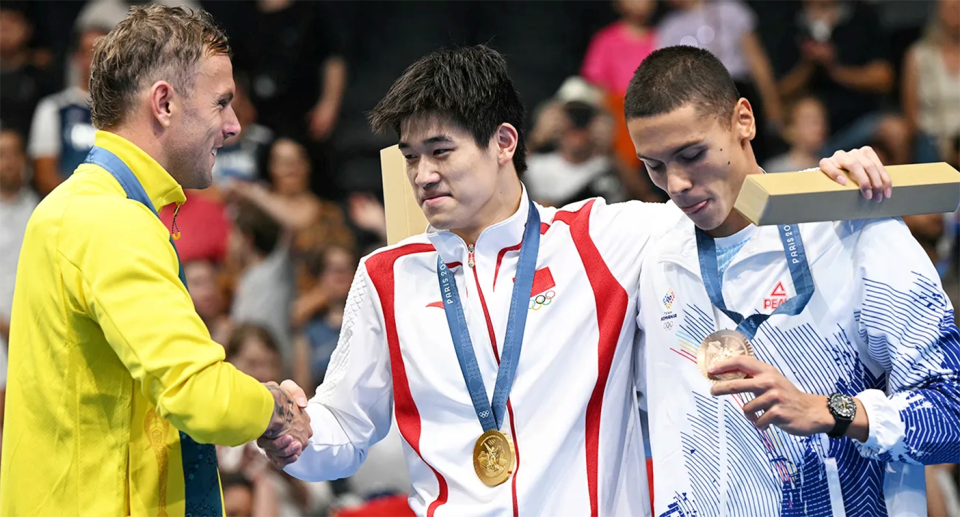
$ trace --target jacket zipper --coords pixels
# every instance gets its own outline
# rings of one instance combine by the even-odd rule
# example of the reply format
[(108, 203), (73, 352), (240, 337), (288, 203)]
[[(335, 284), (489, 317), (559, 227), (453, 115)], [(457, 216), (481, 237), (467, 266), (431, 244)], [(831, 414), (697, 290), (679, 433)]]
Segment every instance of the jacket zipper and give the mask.
[(181, 233), (177, 225), (176, 220), (178, 214), (182, 204), (177, 204), (173, 217), (171, 228), (171, 235), (174, 240), (179, 240), (181, 236)]

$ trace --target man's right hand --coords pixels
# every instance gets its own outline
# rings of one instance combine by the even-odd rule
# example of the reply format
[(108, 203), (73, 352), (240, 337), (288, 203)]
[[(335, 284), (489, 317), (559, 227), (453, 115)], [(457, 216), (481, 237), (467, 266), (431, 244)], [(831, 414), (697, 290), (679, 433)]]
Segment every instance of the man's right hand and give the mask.
[(295, 462), (307, 445), (309, 440), (313, 433), (309, 417), (303, 409), (307, 404), (307, 399), (302, 389), (297, 386), (293, 381), (288, 380), (279, 385), (273, 382), (264, 383), (274, 397), (275, 407), (271, 421), (266, 431), (257, 441), (258, 446), (264, 450), (273, 464), (281, 469), (286, 465)]

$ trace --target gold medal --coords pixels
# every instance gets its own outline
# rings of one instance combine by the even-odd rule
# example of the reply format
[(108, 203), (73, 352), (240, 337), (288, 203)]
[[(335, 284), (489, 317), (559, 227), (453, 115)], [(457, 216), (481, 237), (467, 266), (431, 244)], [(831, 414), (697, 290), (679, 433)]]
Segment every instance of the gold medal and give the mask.
[(473, 462), (476, 474), (484, 484), (491, 487), (499, 485), (508, 480), (513, 472), (516, 460), (513, 442), (506, 434), (498, 430), (489, 430), (481, 435), (477, 441), (474, 449)]
[(728, 372), (714, 377), (709, 375), (708, 371), (711, 366), (720, 361), (743, 355), (754, 357), (753, 348), (746, 336), (739, 331), (721, 330), (711, 334), (704, 339), (699, 348), (697, 356), (698, 368), (707, 379), (714, 381), (741, 379), (745, 378), (746, 374), (739, 372)]

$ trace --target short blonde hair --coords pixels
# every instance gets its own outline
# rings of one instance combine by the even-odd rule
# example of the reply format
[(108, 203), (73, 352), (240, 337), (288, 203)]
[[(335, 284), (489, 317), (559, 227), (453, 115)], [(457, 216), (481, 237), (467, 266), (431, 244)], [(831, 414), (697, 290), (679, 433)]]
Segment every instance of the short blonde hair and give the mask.
[(133, 108), (137, 94), (145, 86), (161, 79), (169, 81), (180, 94), (190, 96), (195, 85), (198, 64), (203, 57), (223, 54), (229, 56), (231, 52), (225, 33), (218, 27), (210, 14), (201, 10), (195, 11), (178, 7), (174, 8), (155, 4), (131, 8), (127, 17), (96, 43), (92, 65), (90, 85), (92, 123), (99, 129), (114, 129)]

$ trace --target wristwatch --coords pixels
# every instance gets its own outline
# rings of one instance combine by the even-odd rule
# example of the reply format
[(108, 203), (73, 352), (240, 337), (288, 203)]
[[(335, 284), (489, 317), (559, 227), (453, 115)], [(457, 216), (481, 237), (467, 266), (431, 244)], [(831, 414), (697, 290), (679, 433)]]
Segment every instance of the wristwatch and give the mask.
[(830, 438), (839, 438), (843, 437), (855, 417), (857, 408), (856, 403), (853, 398), (841, 393), (834, 393), (828, 396), (827, 406), (835, 420), (835, 424), (832, 430), (827, 433)]

